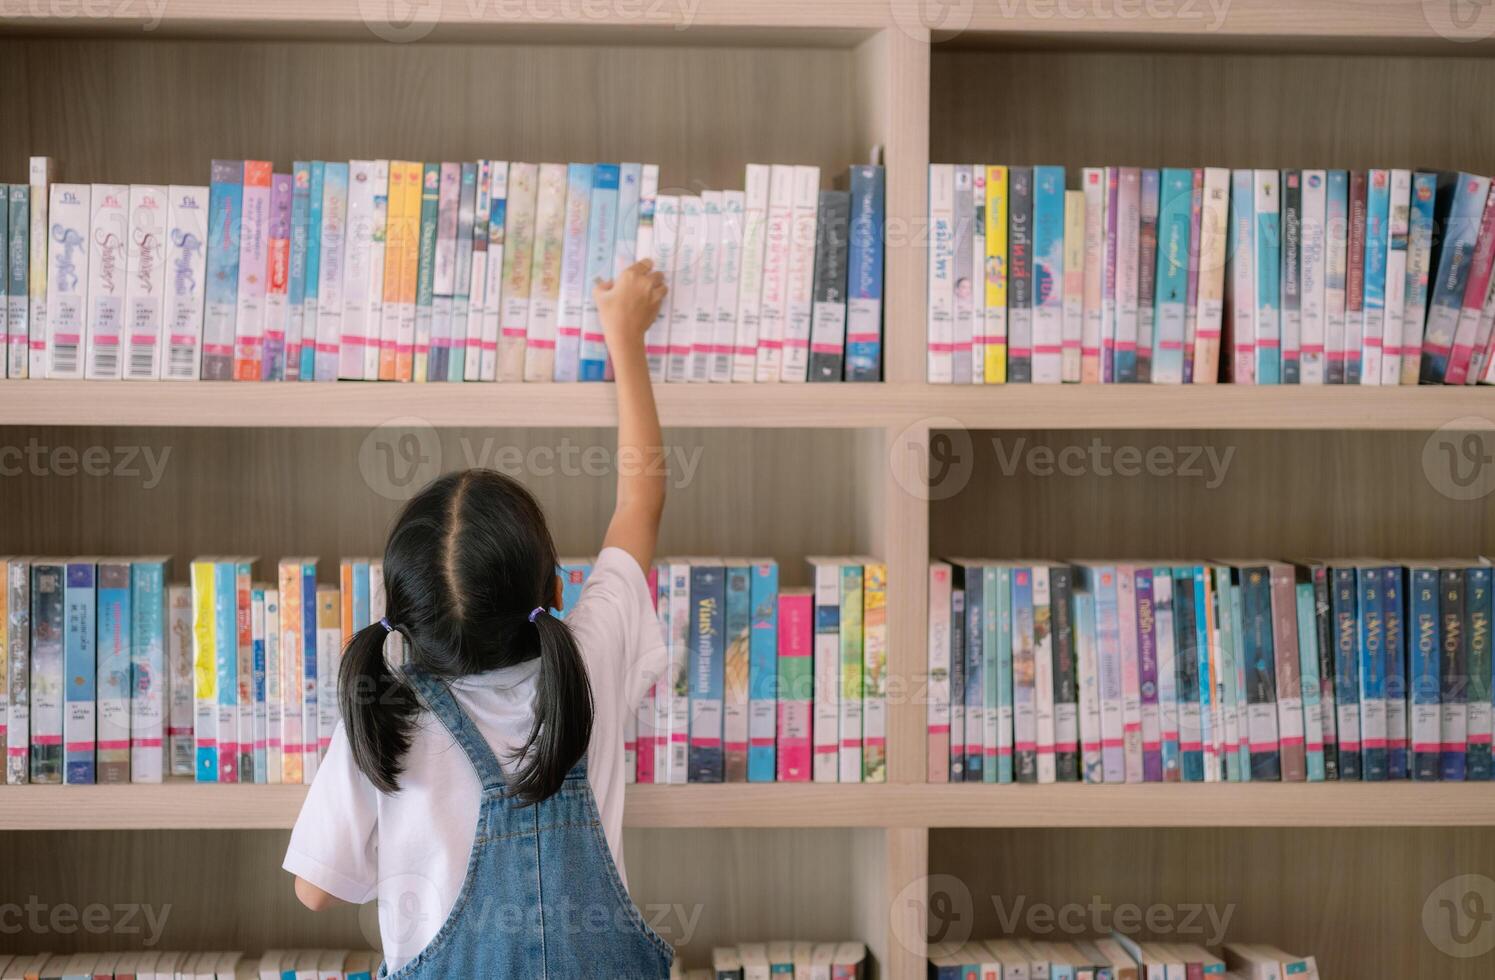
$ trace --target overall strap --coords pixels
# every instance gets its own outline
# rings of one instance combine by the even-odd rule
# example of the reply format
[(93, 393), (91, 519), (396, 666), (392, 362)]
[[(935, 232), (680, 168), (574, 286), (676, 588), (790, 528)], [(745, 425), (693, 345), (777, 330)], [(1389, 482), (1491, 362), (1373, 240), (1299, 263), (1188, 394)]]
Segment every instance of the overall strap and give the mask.
[(459, 705), (446, 682), (418, 668), (407, 666), (404, 670), (405, 679), (410, 684), (426, 707), (439, 719), (473, 766), (484, 792), (502, 791), (506, 784), (505, 777), (497, 759), (483, 735)]

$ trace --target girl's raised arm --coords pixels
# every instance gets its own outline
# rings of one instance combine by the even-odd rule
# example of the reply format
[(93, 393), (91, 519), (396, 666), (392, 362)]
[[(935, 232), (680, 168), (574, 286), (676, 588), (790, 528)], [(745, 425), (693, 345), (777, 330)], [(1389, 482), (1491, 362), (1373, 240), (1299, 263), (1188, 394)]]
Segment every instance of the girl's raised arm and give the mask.
[(666, 457), (647, 364), (644, 335), (655, 318), (667, 290), (661, 273), (654, 272), (651, 260), (645, 259), (624, 270), (614, 281), (596, 283), (594, 294), (614, 370), (618, 408), (617, 503), (602, 546), (626, 549), (646, 571), (653, 559), (665, 497)]

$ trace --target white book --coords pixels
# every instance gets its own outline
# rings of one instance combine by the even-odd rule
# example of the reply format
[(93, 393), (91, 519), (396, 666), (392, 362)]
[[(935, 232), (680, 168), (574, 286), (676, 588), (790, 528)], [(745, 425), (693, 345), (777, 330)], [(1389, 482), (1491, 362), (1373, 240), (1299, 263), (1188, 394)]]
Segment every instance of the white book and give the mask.
[[(633, 247), (630, 252), (626, 242), (620, 239), (615, 246), (615, 274), (626, 268), (628, 264), (648, 258), (653, 260), (656, 254), (655, 237), (655, 224), (657, 212), (658, 184), (658, 164), (644, 164), (639, 167), (637, 198), (638, 216)], [(626, 229), (620, 221), (620, 237)], [(625, 164), (628, 169), (639, 165)], [(656, 262), (656, 271), (663, 271)], [(624, 215), (620, 207), (620, 218)], [(620, 176), (626, 178), (626, 172)]]
[(841, 668), (839, 630), (821, 630), (819, 612), (824, 605), (840, 609), (840, 565), (833, 561), (821, 561), (813, 564), (814, 588), (815, 629), (813, 644), (814, 703), (812, 737), (812, 779), (816, 782), (837, 782), (839, 774)]
[(1118, 202), (1116, 280), (1116, 332), (1115, 339), (1116, 361), (1119, 366), (1123, 360), (1123, 352), (1129, 353), (1131, 362), (1135, 363), (1138, 339), (1139, 313), (1140, 229), (1140, 171), (1136, 168), (1121, 168), (1118, 180)]
[(49, 296), (49, 273), (51, 262), (51, 242), (49, 214), (52, 183), (54, 179), (54, 161), (48, 157), (34, 156), (29, 158), (29, 184), (30, 190), (28, 287), (29, 355), (26, 375), (35, 379), (48, 378)]
[(733, 381), (739, 290), (741, 276), (745, 199), (744, 191), (722, 191), (721, 238), (717, 253), (715, 329), (710, 372), (710, 381), (721, 383)]
[(1390, 171), (1390, 195), (1388, 225), (1388, 247), (1386, 262), (1384, 329), (1382, 348), (1381, 383), (1385, 385), (1399, 385), (1404, 351), (1404, 330), (1411, 186), (1410, 170), (1394, 169)]
[(929, 252), (927, 318), (927, 374), (929, 383), (953, 383), (954, 301), (954, 167), (946, 164), (931, 164), (929, 175)]
[(971, 167), (971, 194), (973, 219), (971, 223), (972, 247), (966, 277), (971, 285), (971, 381), (975, 384), (986, 384), (985, 371), (986, 350), (985, 299), (986, 221), (985, 223), (987, 165), (979, 164)]
[(167, 681), (166, 733), (169, 744), (169, 775), (190, 777), (195, 774), (195, 751), (193, 733), (194, 718), (192, 604), (191, 588), (184, 585), (169, 585), (167, 589), (167, 603), (165, 629)]
[(566, 164), (546, 163), (540, 165), (535, 209), (533, 258), (531, 276), (529, 322), (526, 338), (526, 351), (523, 379), (527, 381), (553, 381), (555, 370), (555, 354), (560, 316), (560, 276), (563, 263), (568, 175)]
[(1302, 172), (1300, 296), (1300, 384), (1319, 385), (1325, 383), (1325, 281), (1327, 250), (1326, 207), (1327, 174), (1322, 170), (1306, 170)]
[(707, 190), (701, 193), (702, 221), (702, 237), (695, 286), (693, 294), (694, 322), (692, 329), (692, 345), (688, 368), (690, 382), (703, 383), (710, 380), (716, 333), (717, 280), (722, 233), (722, 192)]
[(127, 185), (93, 184), (90, 193), (91, 224), (88, 241), (89, 271), (85, 376), (91, 380), (119, 380), (122, 376), (121, 354), (128, 260), (129, 214), (129, 189)]
[[(681, 220), (680, 197), (673, 195), (657, 195), (653, 220), (647, 227), (647, 234), (642, 219), (638, 254), (640, 259), (652, 257), (657, 271), (663, 274), (668, 291), (652, 324), (646, 332), (645, 341), (646, 354), (651, 380), (656, 383), (665, 382), (668, 368), (670, 331), (677, 279), (678, 246)], [(641, 190), (641, 201), (645, 199)]]
[[(1051, 619), (1049, 628), (1035, 631), (1034, 654), (1035, 715), (1037, 779), (1040, 784), (1056, 782), (1056, 761), (1055, 757), (1056, 723)], [(1041, 564), (1032, 569), (1032, 596), (1036, 623), (1038, 610), (1050, 610), (1049, 569)]]
[[(1105, 222), (1102, 233), (1101, 256), (1101, 344), (1099, 380), (1108, 383), (1117, 381), (1115, 360), (1117, 315), (1116, 256), (1120, 206), (1119, 197), (1120, 167), (1103, 167), (1102, 172), (1102, 192), (1105, 202)], [(1116, 185), (1116, 194), (1112, 193), (1112, 184)]]
[(365, 307), (363, 379), (376, 380), (379, 374), (384, 297), (385, 256), (387, 239), (388, 215), (389, 159), (373, 161), (371, 179), (373, 186), (373, 209), (367, 263), (368, 268)]
[(1086, 194), (1082, 191), (1065, 191), (1064, 249), (1062, 353), (1061, 358), (1061, 379), (1068, 384), (1082, 381), (1082, 368), (1085, 309), (1085, 255), (1087, 246), (1088, 220)]
[(349, 172), (344, 269), (344, 295), (338, 373), (340, 379), (359, 380), (366, 378), (365, 356), (368, 349), (373, 346), (377, 372), (377, 347), (369, 343), (370, 324), (378, 322), (370, 318), (370, 288), (373, 266), (371, 250), (375, 224), (375, 196), (387, 193), (387, 174), (384, 188), (377, 188), (374, 179), (374, 160), (354, 160), (349, 163)]
[[(243, 175), (237, 286), (235, 292), (235, 309), (232, 377), (244, 380), (258, 380), (261, 376), (264, 348), (264, 334), (269, 256), (271, 165), (264, 162), (246, 161)], [(252, 365), (252, 373), (241, 376), (244, 364)]]
[(687, 692), (689, 669), (689, 618), (691, 613), (690, 590), (691, 577), (690, 562), (684, 559), (673, 559), (668, 564), (671, 581), (670, 599), (671, 631), (669, 639), (670, 655), (670, 671), (668, 689), (660, 699), (666, 706), (664, 735), (668, 749), (667, 761), (668, 783), (683, 784), (688, 781), (689, 698)]
[(770, 963), (768, 957), (766, 944), (760, 943), (740, 943), (738, 947), (739, 958), (741, 963), (743, 980), (771, 980)]
[(794, 167), (774, 164), (770, 169), (763, 280), (760, 294), (759, 327), (755, 374), (756, 382), (776, 382), (780, 379), (788, 306), (788, 281), (794, 208)]
[[(647, 218), (648, 234), (652, 237), (652, 225), (657, 187), (657, 165), (644, 165), (636, 163), (621, 163), (619, 167), (619, 184), (616, 210), (615, 233), (612, 247), (613, 269), (612, 276), (616, 276), (639, 260), (639, 242), (645, 235), (645, 217)], [(647, 201), (642, 196), (645, 169), (652, 169), (652, 180)], [(643, 212), (647, 204), (647, 217)]]
[[(348, 187), (346, 164), (327, 163), (325, 169), (317, 302), (315, 376), (317, 381), (334, 381), (338, 375), (343, 313), (345, 300), (344, 277), (347, 247)], [(336, 171), (341, 171), (337, 178), (332, 177)]]
[(485, 381), (497, 381), (497, 371), (500, 328), (504, 307), (506, 228), (509, 164), (505, 161), (489, 161), (489, 185), (488, 238), (486, 265), (486, 283), (484, 287), (481, 334), (480, 380)]
[(700, 274), (700, 256), (703, 249), (705, 231), (701, 197), (694, 195), (682, 195), (679, 199), (679, 232), (674, 266), (675, 273), (671, 287), (673, 291), (668, 334), (668, 352), (665, 380), (671, 382), (687, 382), (690, 377), (690, 361), (694, 343), (696, 282)]
[(125, 380), (155, 380), (161, 372), (160, 366), (167, 280), (166, 251), (169, 195), (167, 187), (158, 185), (132, 185), (129, 195), (129, 223), (124, 324), (128, 353), (122, 370)]
[(953, 205), (952, 226), (954, 235), (952, 273), (953, 287), (952, 316), (952, 379), (955, 384), (971, 384), (975, 377), (972, 367), (975, 330), (974, 317), (975, 310), (973, 282), (968, 278), (974, 252), (973, 166), (955, 165), (953, 169)]
[(532, 263), (535, 247), (539, 166), (531, 163), (511, 162), (508, 169), (504, 231), (504, 242), (501, 324), (496, 371), (497, 380), (504, 382), (523, 380), (528, 327), (531, 315)]
[(430, 311), (430, 341), (425, 381), (448, 381), (452, 356), (457, 263), (459, 213), (462, 185), (461, 164), (448, 162), (440, 165), (435, 241), (433, 257), (432, 292)]
[[(1100, 686), (1095, 631), (1095, 603), (1093, 593), (1076, 593), (1074, 605), (1074, 646), (1077, 677), (1079, 720), (1079, 735), (1082, 757), (1082, 775), (1085, 782), (1096, 783), (1102, 781), (1102, 740)], [(1011, 752), (1010, 721), (1009, 717), (1004, 747)]]
[(1195, 351), (1193, 383), (1213, 383), (1217, 381), (1224, 313), (1226, 249), (1229, 238), (1229, 211), (1230, 173), (1226, 168), (1204, 168), (1201, 216), (1196, 310)]
[[(1254, 317), (1256, 346), (1260, 363), (1262, 348), (1269, 348), (1280, 353), (1282, 340), (1280, 310), (1280, 302), (1275, 304), (1266, 300), (1258, 283)], [(1257, 169), (1253, 179), (1255, 213), (1259, 228), (1260, 215), (1279, 216), (1280, 210), (1279, 171), (1268, 169)], [(1258, 242), (1258, 254), (1260, 254), (1260, 242)]]
[[(1384, 336), (1387, 306), (1385, 292), (1387, 279), (1383, 278), (1379, 284), (1380, 288), (1379, 305), (1372, 304), (1369, 288), (1365, 289), (1360, 347), (1361, 361), (1360, 385), (1381, 385), (1384, 362)], [(1381, 255), (1383, 277), (1390, 273), (1388, 268), (1390, 239), (1389, 224), (1389, 170), (1373, 169), (1367, 173), (1368, 194), (1372, 197), (1379, 196), (1376, 188), (1387, 195), (1388, 211), (1381, 219), (1378, 240), (1374, 246)], [(1369, 239), (1376, 231), (1367, 207), (1366, 233), (1368, 250), (1372, 248)], [(1364, 272), (1368, 288), (1371, 263), (1367, 254)], [(1400, 364), (1398, 359), (1397, 370), (1399, 375)]]
[(580, 377), (580, 364), (584, 345), (583, 330), (590, 291), (586, 276), (588, 263), (589, 231), (591, 220), (591, 193), (595, 174), (592, 167), (578, 168), (572, 164), (572, 171), (568, 169), (568, 192), (564, 208), (563, 242), (556, 352), (553, 376), (555, 381), (578, 381)]
[(749, 163), (746, 168), (743, 208), (742, 240), (731, 379), (737, 383), (752, 382), (755, 377), (761, 313), (761, 304), (766, 255), (767, 214), (770, 182), (770, 166)]
[(50, 232), (47, 238), (48, 260), (46, 308), (46, 362), (44, 371), (31, 370), (32, 378), (80, 379), (84, 376), (83, 347), (89, 277), (90, 185), (55, 183), (50, 185), (48, 216)]
[(816, 166), (799, 165), (794, 168), (793, 187), (793, 206), (786, 297), (786, 312), (780, 380), (787, 382), (807, 382), (813, 314), (813, 293), (820, 178), (820, 169)]

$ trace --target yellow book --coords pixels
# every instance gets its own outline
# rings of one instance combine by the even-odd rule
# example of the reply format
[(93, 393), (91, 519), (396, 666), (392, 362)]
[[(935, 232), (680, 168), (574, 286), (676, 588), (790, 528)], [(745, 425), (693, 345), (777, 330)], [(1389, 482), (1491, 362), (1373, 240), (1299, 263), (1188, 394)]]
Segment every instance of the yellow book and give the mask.
[(985, 384), (1005, 383), (1007, 379), (1007, 360), (1008, 168), (1004, 166), (989, 166), (986, 173), (985, 238), (985, 298), (983, 323)]
[(194, 736), (197, 781), (216, 782), (218, 773), (217, 736), (218, 729), (215, 584), (216, 580), (216, 563), (210, 559), (199, 559), (190, 564), (192, 599), (194, 701), (195, 705)]
[(395, 161), (390, 164), (387, 197), (382, 307), (381, 321), (378, 325), (379, 356), (378, 380), (395, 380), (397, 365), (397, 341), (400, 312), (399, 305), (402, 281), (404, 237), (404, 192), (406, 176), (403, 162)]
[(864, 689), (863, 738), (863, 782), (886, 782), (886, 749), (887, 622), (886, 607), (887, 571), (885, 563), (867, 558), (864, 565), (864, 590), (863, 647), (864, 655), (863, 678)]
[(303, 783), (304, 705), (305, 679), (303, 653), (305, 632), (303, 622), (303, 569), (300, 559), (282, 559), (278, 566), (278, 580), (280, 599), (280, 629), (282, 712), (280, 739), (282, 747), (282, 782), (288, 784)]
[(416, 309), (416, 298), (420, 259), (418, 243), (418, 232), (421, 203), (423, 165), (418, 162), (403, 162), (398, 165), (404, 172), (403, 201), (400, 233), (403, 244), (399, 300), (400, 317), (396, 348), (396, 362), (395, 381), (411, 381), (413, 377)]

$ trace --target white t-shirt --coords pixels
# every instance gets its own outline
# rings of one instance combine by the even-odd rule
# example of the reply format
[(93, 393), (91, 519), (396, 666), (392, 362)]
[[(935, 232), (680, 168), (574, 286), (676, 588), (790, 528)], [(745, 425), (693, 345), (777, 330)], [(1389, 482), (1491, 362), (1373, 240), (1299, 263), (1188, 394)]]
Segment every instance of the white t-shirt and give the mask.
[[(391, 970), (398, 969), (428, 945), (447, 918), (464, 881), (477, 819), (481, 787), (469, 761), (437, 717), (422, 711), (395, 796), (379, 792), (356, 767), (345, 731), (339, 724), (297, 820), (282, 867), (344, 901), (361, 904), (378, 898), (382, 944)], [(588, 776), (607, 841), (620, 875), (625, 875), (622, 850), (624, 723), (656, 676), (661, 676), (668, 661), (645, 576), (632, 555), (611, 547), (599, 555), (577, 603), (565, 616), (578, 640), (592, 688), (596, 711), (587, 758)], [(456, 680), (451, 686), (456, 699), (506, 768), (531, 731), (539, 659)]]

